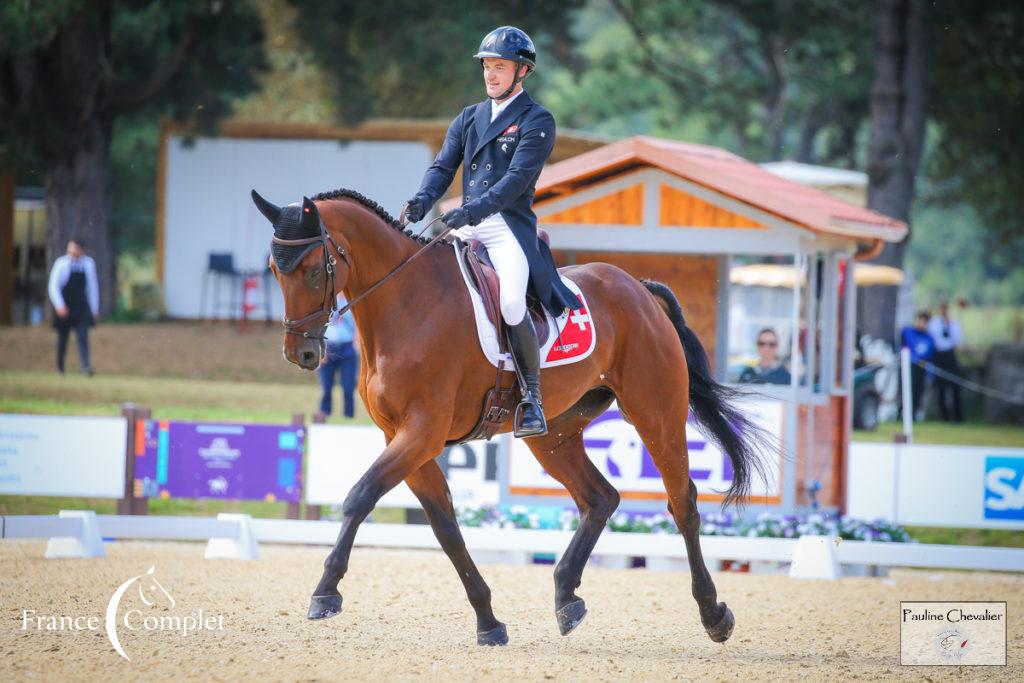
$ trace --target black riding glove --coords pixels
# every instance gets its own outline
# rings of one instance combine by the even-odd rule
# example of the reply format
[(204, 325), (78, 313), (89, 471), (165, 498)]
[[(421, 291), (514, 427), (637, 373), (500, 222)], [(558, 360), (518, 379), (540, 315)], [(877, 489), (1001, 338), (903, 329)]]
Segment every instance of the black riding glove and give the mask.
[(405, 215), (409, 222), (416, 223), (420, 221), (424, 216), (426, 211), (423, 202), (416, 198), (406, 201)]
[(460, 207), (447, 211), (442, 217), (442, 222), (450, 228), (455, 229), (468, 225), (470, 221), (470, 217), (465, 208)]

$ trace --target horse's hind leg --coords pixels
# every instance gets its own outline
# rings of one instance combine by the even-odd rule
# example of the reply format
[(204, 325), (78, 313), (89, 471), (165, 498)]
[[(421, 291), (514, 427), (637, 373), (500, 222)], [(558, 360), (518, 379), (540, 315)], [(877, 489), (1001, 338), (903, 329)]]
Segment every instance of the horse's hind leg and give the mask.
[(668, 508), (686, 542), (688, 562), (691, 569), (692, 593), (697, 603), (702, 623), (713, 641), (724, 642), (732, 633), (735, 618), (726, 605), (717, 601), (717, 591), (703, 560), (699, 541), (700, 517), (696, 506), (697, 490), (690, 479), (685, 427), (688, 411), (687, 382), (685, 364), (680, 362), (678, 366), (681, 377), (664, 367), (659, 369), (652, 364), (636, 366), (649, 370), (631, 373), (624, 385), (617, 392), (619, 402), (633, 419), (635, 427), (661, 474), (669, 500)]
[(464, 585), (468, 598), (476, 613), (477, 621), (477, 640), (479, 645), (505, 645), (508, 641), (506, 626), (497, 620), (492, 611), (490, 590), (468, 553), (458, 525), (447, 482), (442, 471), (435, 460), (431, 460), (407, 478), (406, 482), (420, 501), (441, 546), (455, 567)]
[(567, 489), (580, 510), (580, 523), (554, 571), (556, 617), (560, 631), (564, 636), (577, 627), (586, 614), (585, 602), (574, 593), (581, 583), (582, 573), (595, 545), (609, 518), (618, 506), (619, 494), (587, 457), (583, 444), (582, 431), (587, 424), (607, 407), (613, 397), (607, 390), (594, 390), (586, 395), (573, 407), (549, 423), (549, 432), (546, 436), (529, 438), (525, 442), (546, 471)]
[(684, 513), (676, 513), (675, 508), (670, 501), (669, 510), (682, 534), (687, 550), (687, 556), (691, 571), (692, 593), (698, 604), (702, 622), (711, 639), (716, 642), (723, 642), (730, 637), (735, 623), (733, 613), (725, 604), (717, 602), (717, 591), (703, 559), (699, 540), (700, 516), (696, 506), (697, 498), (697, 488), (691, 479), (688, 484), (689, 491)]

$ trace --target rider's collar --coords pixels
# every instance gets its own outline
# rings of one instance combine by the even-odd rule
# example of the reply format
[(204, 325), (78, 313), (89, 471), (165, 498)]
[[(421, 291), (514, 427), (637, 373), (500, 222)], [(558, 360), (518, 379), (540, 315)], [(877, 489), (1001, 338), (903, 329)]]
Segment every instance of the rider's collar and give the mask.
[(491, 98), (491, 121), (495, 120), (514, 100), (525, 92), (525, 89), (520, 89), (518, 92), (499, 103), (499, 102)]

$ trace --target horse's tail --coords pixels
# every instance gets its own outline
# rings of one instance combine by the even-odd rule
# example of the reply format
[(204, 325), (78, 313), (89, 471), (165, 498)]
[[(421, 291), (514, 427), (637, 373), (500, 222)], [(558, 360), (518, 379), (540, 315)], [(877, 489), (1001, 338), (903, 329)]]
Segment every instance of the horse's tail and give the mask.
[(753, 472), (765, 479), (763, 456), (774, 448), (771, 435), (755, 423), (735, 406), (735, 402), (745, 396), (744, 392), (718, 383), (712, 376), (706, 352), (698, 337), (686, 324), (680, 304), (671, 290), (665, 284), (643, 278), (642, 283), (660, 303), (676, 330), (683, 348), (688, 369), (690, 406), (710, 438), (731, 460), (733, 467), (733, 479), (722, 506), (737, 505), (749, 494)]

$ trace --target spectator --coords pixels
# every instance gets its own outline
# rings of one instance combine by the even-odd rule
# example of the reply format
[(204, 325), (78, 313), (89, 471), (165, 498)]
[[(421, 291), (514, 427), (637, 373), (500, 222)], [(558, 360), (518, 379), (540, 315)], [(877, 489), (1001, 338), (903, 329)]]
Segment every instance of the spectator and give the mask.
[[(935, 344), (934, 365), (938, 370), (957, 376), (961, 373), (956, 351), (962, 343), (962, 331), (959, 322), (949, 319), (949, 307), (947, 301), (940, 304), (939, 315), (932, 317), (928, 324), (928, 331)], [(941, 373), (937, 373), (935, 384), (941, 416), (944, 421), (962, 422), (963, 418), (959, 384), (952, 382)]]
[(928, 331), (929, 315), (928, 311), (920, 311), (915, 318), (915, 325), (909, 325), (904, 328), (901, 335), (901, 345), (910, 351), (911, 363), (912, 415), (914, 420), (921, 421), (923, 410), (921, 400), (925, 386), (926, 374), (925, 364), (931, 361), (935, 352), (935, 344)]
[[(332, 413), (332, 398), (335, 376), (339, 374), (343, 397), (343, 413), (346, 418), (354, 418), (354, 393), (357, 371), (357, 357), (354, 347), (355, 323), (351, 310), (340, 316), (336, 313), (332, 314), (325, 336), (326, 340), (326, 354), (318, 370), (322, 391), (320, 411), (325, 418)], [(339, 308), (346, 304), (346, 299), (339, 293), (337, 299)]]
[(757, 348), (760, 358), (757, 366), (745, 368), (741, 374), (739, 381), (743, 383), (776, 384), (784, 385), (791, 383), (791, 377), (789, 372), (780, 361), (778, 353), (778, 336), (772, 328), (763, 328), (757, 335)]
[(86, 254), (86, 246), (81, 239), (73, 238), (68, 241), (66, 254), (57, 258), (51, 269), (48, 286), (48, 293), (55, 312), (53, 323), (57, 333), (56, 361), (58, 374), (64, 375), (66, 349), (71, 330), (75, 330), (82, 374), (93, 376), (89, 353), (88, 340), (88, 329), (97, 322), (99, 317), (99, 289), (95, 261)]

